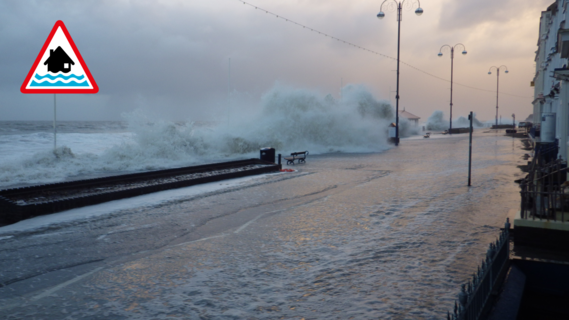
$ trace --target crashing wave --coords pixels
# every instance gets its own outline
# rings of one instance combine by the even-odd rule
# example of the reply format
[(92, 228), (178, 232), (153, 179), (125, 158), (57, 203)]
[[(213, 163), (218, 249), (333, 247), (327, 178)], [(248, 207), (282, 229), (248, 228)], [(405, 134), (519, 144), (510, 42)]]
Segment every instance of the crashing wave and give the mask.
[[(378, 100), (362, 85), (349, 85), (343, 88), (339, 99), (310, 90), (280, 85), (276, 85), (263, 96), (257, 114), (234, 115), (230, 121), (219, 122), (214, 125), (201, 125), (191, 121), (177, 122), (156, 119), (139, 110), (124, 115), (130, 134), (119, 142), (106, 144), (115, 133), (104, 133), (110, 138), (91, 147), (90, 152), (79, 152), (67, 147), (60, 147), (55, 152), (48, 150), (0, 164), (0, 186), (18, 183), (41, 183), (59, 181), (75, 176), (160, 169), (208, 162), (225, 161), (241, 158), (259, 157), (259, 148), (274, 147), (277, 153), (286, 154), (297, 151), (309, 150), (311, 154), (338, 152), (352, 153), (369, 152), (380, 152), (392, 147), (388, 142), (388, 125), (394, 121), (394, 111), (389, 102)], [(416, 127), (404, 119), (400, 119), (400, 137), (416, 134)]]

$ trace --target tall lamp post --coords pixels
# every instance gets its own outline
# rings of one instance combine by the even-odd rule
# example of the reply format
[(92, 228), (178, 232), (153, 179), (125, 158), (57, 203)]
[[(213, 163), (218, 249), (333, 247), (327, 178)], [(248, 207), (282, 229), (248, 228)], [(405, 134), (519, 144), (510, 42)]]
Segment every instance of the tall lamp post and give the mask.
[[(378, 20), (379, 19), (385, 18), (385, 14), (382, 10), (383, 6), (387, 1), (391, 4), (395, 4), (397, 7), (398, 34), (397, 51), (397, 71), (396, 94), (396, 116), (395, 145), (398, 146), (399, 142), (399, 97), (400, 99), (399, 90), (399, 79), (400, 71), (399, 73), (400, 65), (400, 29), (402, 17), (402, 7), (406, 0), (399, 1), (395, 0), (384, 0), (380, 7), (380, 11), (377, 15)], [(420, 6), (420, 2), (421, 1), (417, 0), (418, 6), (414, 13), (419, 16), (423, 13), (423, 9)], [(393, 3), (390, 2), (393, 1)]]
[(452, 118), (453, 96), (453, 69), (454, 49), (458, 46), (462, 46), (463, 48), (462, 54), (466, 56), (467, 52), (464, 45), (460, 43), (457, 44), (453, 46), (451, 46), (447, 44), (443, 45), (440, 49), (438, 54), (439, 58), (443, 56), (442, 49), (445, 47), (449, 47), (451, 52), (451, 77), (450, 98), (450, 110), (449, 129), (449, 134), (452, 134)]
[(497, 79), (497, 85), (496, 104), (496, 128), (498, 125), (498, 105), (499, 87), (499, 76), (500, 70), (501, 68), (505, 68), (505, 73), (507, 73), (509, 72), (507, 66), (503, 65), (502, 65), (499, 67), (494, 66), (490, 67), (488, 74), (490, 75), (493, 73), (491, 72), (492, 68), (495, 68), (496, 69)]

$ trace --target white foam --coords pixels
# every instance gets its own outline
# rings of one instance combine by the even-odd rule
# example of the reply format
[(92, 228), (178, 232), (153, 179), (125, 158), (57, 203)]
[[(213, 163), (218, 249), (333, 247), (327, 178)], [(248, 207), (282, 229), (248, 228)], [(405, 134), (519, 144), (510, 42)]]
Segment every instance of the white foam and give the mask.
[[(438, 110), (433, 112), (433, 114), (429, 117), (425, 126), (427, 130), (441, 131), (449, 129), (449, 122), (448, 118), (444, 118), (445, 116), (443, 111)], [(470, 120), (466, 117), (460, 116), (459, 118), (455, 118), (452, 122), (453, 124), (453, 128), (466, 127), (470, 127)], [(474, 114), (473, 125), (474, 128), (481, 128), (485, 126), (483, 123), (476, 118), (476, 114)]]
[[(338, 152), (381, 152), (391, 147), (387, 142), (387, 129), (394, 117), (394, 110), (388, 102), (376, 100), (364, 86), (348, 85), (342, 89), (342, 99), (338, 100), (313, 91), (277, 85), (263, 96), (258, 113), (233, 114), (230, 122), (223, 121), (214, 126), (196, 125), (190, 121), (182, 123), (156, 119), (139, 111), (124, 115), (128, 123), (129, 132), (123, 133), (110, 132), (92, 133), (58, 133), (58, 148), (54, 154), (52, 147), (53, 136), (46, 132), (28, 134), (0, 136), (0, 189), (20, 185), (59, 182), (67, 179), (160, 169), (248, 158), (259, 156), (259, 148), (274, 147), (277, 153), (286, 154), (296, 151), (309, 150), (311, 154)], [(405, 137), (416, 131), (407, 121), (401, 119), (400, 136)]]
[(27, 232), (48, 227), (54, 227), (58, 225), (72, 223), (75, 221), (84, 221), (95, 217), (112, 214), (119, 211), (127, 209), (149, 206), (154, 206), (163, 203), (179, 199), (192, 197), (229, 188), (236, 187), (254, 179), (259, 179), (268, 175), (258, 175), (209, 183), (176, 189), (168, 190), (126, 199), (117, 200), (104, 203), (65, 211), (24, 220), (4, 227), (0, 227), (0, 240), (6, 240), (12, 237), (14, 233), (27, 231)]

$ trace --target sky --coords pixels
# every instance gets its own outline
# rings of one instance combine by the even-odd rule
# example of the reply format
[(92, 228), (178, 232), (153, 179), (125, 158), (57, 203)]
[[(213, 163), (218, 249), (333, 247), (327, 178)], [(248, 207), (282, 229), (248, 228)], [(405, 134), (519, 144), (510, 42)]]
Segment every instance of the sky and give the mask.
[[(0, 121), (53, 119), (53, 94), (22, 94), (19, 89), (56, 21), (63, 21), (99, 87), (98, 94), (57, 94), (57, 120), (121, 120), (121, 114), (139, 109), (168, 120), (213, 121), (226, 118), (228, 110), (245, 113), (260, 107), (262, 96), (277, 84), (302, 88), (338, 98), (342, 84), (360, 84), (366, 86), (377, 99), (395, 101), (397, 41), (396, 13), (389, 0), (383, 5), (384, 19), (376, 19), (383, 1), (354, 0), (253, 0), (198, 0), (0, 0), (0, 117)], [(445, 47), (442, 58), (437, 55), (442, 45), (464, 44), (468, 53), (462, 56), (462, 46), (456, 48), (454, 63), (453, 118), (475, 112), (480, 120), (493, 120), (496, 114), (497, 73), (487, 74), (491, 67), (505, 65), (510, 73), (499, 73), (499, 115), (510, 120), (513, 113), (517, 120), (523, 120), (532, 112), (533, 88), (529, 86), (534, 76), (540, 15), (554, 0), (425, 0), (420, 2), (425, 14), (420, 16), (413, 14), (418, 2), (404, 1), (415, 6), (403, 10), (401, 27), (400, 107), (426, 120), (435, 110), (442, 110), (448, 117), (450, 97), (450, 51)], [(364, 50), (309, 30), (310, 28), (368, 50)]]

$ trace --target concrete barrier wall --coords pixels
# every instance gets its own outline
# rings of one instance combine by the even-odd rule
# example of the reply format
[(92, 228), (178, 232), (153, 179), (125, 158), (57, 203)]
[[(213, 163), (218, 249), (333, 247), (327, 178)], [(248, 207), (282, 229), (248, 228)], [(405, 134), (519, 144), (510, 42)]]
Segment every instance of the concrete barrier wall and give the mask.
[[(268, 162), (257, 159), (244, 160), (172, 169), (116, 176), (34, 186), (12, 189), (0, 190), (0, 223), (5, 224), (13, 223), (36, 216), (48, 214), (79, 207), (101, 203), (170, 189), (235, 178), (271, 172), (278, 172), (280, 168), (278, 164)], [(246, 170), (237, 170), (233, 172), (212, 175), (184, 180), (123, 189), (86, 195), (81, 195), (83, 190), (105, 185), (107, 187), (114, 184), (135, 183), (143, 184), (144, 180), (157, 179), (164, 179), (181, 175), (211, 172), (217, 170), (237, 168), (257, 164), (263, 165), (262, 167)], [(61, 199), (30, 204), (22, 203), (12, 200), (16, 198), (25, 199), (33, 199), (46, 194), (66, 194)]]

